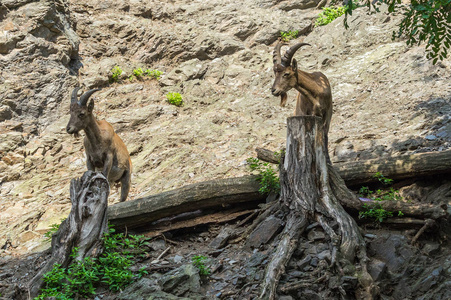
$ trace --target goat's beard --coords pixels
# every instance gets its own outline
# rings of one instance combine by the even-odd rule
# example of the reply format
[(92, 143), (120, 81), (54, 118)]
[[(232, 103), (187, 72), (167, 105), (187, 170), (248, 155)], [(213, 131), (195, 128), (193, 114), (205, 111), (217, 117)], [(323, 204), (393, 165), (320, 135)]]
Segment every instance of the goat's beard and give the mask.
[(75, 138), (79, 138), (80, 136), (79, 132), (77, 131), (78, 132), (74, 132), (73, 134)]
[(286, 107), (285, 106), (287, 102), (287, 93), (283, 92), (282, 92), (280, 96), (281, 98), (280, 106), (282, 107)]

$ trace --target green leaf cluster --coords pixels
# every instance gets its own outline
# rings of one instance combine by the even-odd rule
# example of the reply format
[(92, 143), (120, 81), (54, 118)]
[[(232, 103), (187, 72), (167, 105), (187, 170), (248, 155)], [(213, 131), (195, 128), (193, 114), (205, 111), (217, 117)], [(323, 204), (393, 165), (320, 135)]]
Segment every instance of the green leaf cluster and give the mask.
[(211, 272), (209, 268), (205, 265), (205, 261), (207, 260), (207, 257), (198, 255), (193, 257), (192, 258), (192, 264), (199, 270), (199, 274), (202, 276), (206, 276), (210, 275)]
[[(135, 79), (142, 79), (145, 77), (153, 78), (154, 79), (159, 80), (163, 72), (156, 69), (148, 69), (144, 70), (141, 68), (136, 68), (138, 69), (133, 69), (132, 74), (128, 77), (131, 82)], [(116, 66), (111, 69), (110, 82), (111, 83), (120, 81), (120, 76), (123, 72), (123, 70), (118, 66)]]
[(282, 41), (284, 42), (288, 42), (293, 39), (297, 38), (298, 34), (298, 31), (296, 30), (292, 31), (285, 31), (287, 32), (282, 31), (280, 32)]
[[(114, 229), (110, 227), (109, 232), (105, 234), (103, 238), (105, 251), (97, 258), (92, 258), (88, 257), (81, 261), (74, 260), (67, 268), (63, 268), (61, 265), (55, 264), (50, 272), (44, 275), (44, 287), (41, 291), (42, 293), (35, 300), (47, 299), (47, 297), (55, 297), (55, 299), (76, 299), (84, 297), (91, 297), (96, 294), (96, 288), (100, 286), (107, 286), (112, 292), (116, 292), (122, 289), (136, 278), (140, 278), (146, 271), (140, 270), (138, 274), (134, 274), (130, 269), (133, 264), (132, 256), (130, 251), (140, 247), (144, 241), (142, 236), (127, 236), (122, 233), (116, 234)], [(74, 248), (71, 257), (76, 258), (78, 249)]]
[[(432, 59), (434, 65), (439, 59), (442, 60), (447, 57), (451, 42), (451, 0), (412, 0), (409, 9), (403, 12), (404, 17), (399, 26), (398, 32), (393, 32), (393, 38), (400, 37), (404, 35), (407, 39), (406, 43), (411, 46), (422, 42), (426, 42), (426, 54), (428, 59)], [(391, 0), (389, 8), (389, 12), (394, 12), (394, 6), (395, 2), (400, 3), (400, 0)]]
[(174, 92), (170, 92), (166, 94), (167, 102), (169, 102), (171, 104), (179, 107), (183, 105), (183, 99), (181, 94)]
[[(58, 231), (60, 224), (52, 224), (51, 223), (50, 228), (47, 232), (44, 233), (44, 238), (45, 236), (46, 240), (51, 240), (53, 235), (54, 234)], [(61, 222), (65, 220), (63, 219), (62, 219)]]
[(114, 66), (111, 71), (110, 83), (117, 82), (119, 81), (120, 76), (123, 72), (123, 70), (118, 66)]
[(248, 158), (247, 161), (249, 168), (253, 171), (258, 171), (257, 178), (260, 184), (259, 192), (262, 194), (268, 194), (272, 192), (276, 194), (280, 192), (280, 185), (279, 178), (275, 169), (268, 163), (260, 161), (258, 158)]
[[(372, 8), (379, 12), (379, 5), (383, 3), (387, 4), (389, 13), (395, 13), (397, 9), (402, 10), (403, 18), (399, 25), (398, 31), (393, 32), (393, 39), (398, 37), (405, 36), (407, 45), (411, 46), (417, 44), (426, 43), (426, 52), (427, 58), (432, 60), (434, 65), (440, 60), (447, 58), (451, 43), (451, 0), (411, 0), (409, 6), (401, 6), (401, 0), (383, 0), (375, 1), (365, 0), (363, 4), (370, 9)], [(345, 27), (348, 28), (347, 20), (347, 16), (352, 14), (352, 9), (347, 9), (345, 17)], [(349, 0), (348, 5), (352, 5), (353, 1)]]
[(332, 6), (330, 7), (323, 7), (323, 11), (319, 14), (317, 20), (316, 18), (314, 26), (316, 26), (315, 27), (327, 25), (337, 18), (341, 16), (346, 13), (347, 7), (348, 6)]
[(159, 80), (161, 76), (163, 73), (163, 72), (156, 69), (155, 70), (147, 69), (145, 72), (145, 74), (149, 77), (155, 78), (155, 79)]
[[(359, 218), (373, 218), (380, 222), (389, 217), (393, 217), (393, 212), (385, 210), (382, 206), (382, 201), (396, 201), (403, 200), (398, 190), (396, 190), (391, 187), (387, 190), (378, 189), (375, 191), (370, 190), (367, 186), (362, 186), (359, 191), (359, 197), (366, 197), (375, 201), (374, 203), (370, 204), (364, 204), (363, 207), (364, 211), (359, 212)], [(378, 171), (373, 177), (377, 178), (382, 185), (387, 187), (393, 183), (393, 180), (388, 178), (384, 176)], [(402, 216), (403, 214), (400, 210), (397, 216)]]

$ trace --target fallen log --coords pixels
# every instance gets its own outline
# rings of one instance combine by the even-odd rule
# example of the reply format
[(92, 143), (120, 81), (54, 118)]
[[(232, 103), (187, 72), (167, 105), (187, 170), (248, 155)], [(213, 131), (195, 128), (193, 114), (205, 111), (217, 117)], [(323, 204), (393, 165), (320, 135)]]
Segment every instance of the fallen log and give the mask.
[(213, 180), (189, 185), (181, 188), (142, 198), (116, 204), (108, 208), (108, 218), (111, 224), (120, 230), (125, 227), (134, 228), (148, 225), (155, 221), (163, 218), (201, 209), (219, 208), (233, 204), (256, 201), (259, 202), (267, 198), (259, 192), (259, 184), (256, 179), (256, 176), (245, 176), (243, 177)]
[[(169, 231), (170, 227), (165, 230), (155, 223), (155, 221), (185, 213), (204, 210), (197, 215), (187, 216), (187, 219), (220, 211), (229, 205), (239, 204), (242, 210), (257, 208), (258, 204), (264, 202), (266, 196), (259, 193), (259, 184), (256, 176), (246, 176), (236, 178), (220, 179), (189, 185), (181, 188), (113, 205), (108, 208), (108, 218), (110, 223), (118, 229), (145, 227), (152, 231)], [(429, 204), (415, 204), (398, 201), (377, 202), (388, 211), (396, 212), (401, 211), (406, 217), (438, 219), (447, 216), (446, 207)], [(342, 181), (335, 169), (329, 165), (329, 175), (332, 179), (331, 186), (335, 194), (339, 195), (340, 203), (347, 210), (361, 211), (364, 203), (370, 204), (370, 202), (360, 201), (358, 197), (347, 189), (344, 184), (340, 184)], [(243, 205), (247, 202), (251, 205)], [(182, 227), (175, 226), (173, 229)]]
[[(406, 155), (401, 155), (393, 157), (386, 157), (375, 159), (356, 161), (334, 163), (333, 166), (349, 187), (378, 181), (374, 176), (378, 172), (389, 178), (397, 180), (418, 177), (424, 177), (433, 175), (451, 173), (451, 150), (444, 150), (446, 151), (421, 153)], [(281, 160), (278, 155), (269, 150), (261, 148), (256, 148), (257, 158), (270, 163), (277, 163)]]

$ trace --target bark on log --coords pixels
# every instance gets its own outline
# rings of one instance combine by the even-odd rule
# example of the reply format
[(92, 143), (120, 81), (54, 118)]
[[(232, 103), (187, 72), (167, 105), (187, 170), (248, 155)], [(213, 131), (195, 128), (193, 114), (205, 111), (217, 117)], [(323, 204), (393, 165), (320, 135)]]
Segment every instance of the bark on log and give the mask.
[[(198, 210), (212, 209), (223, 210), (222, 207), (239, 203), (254, 202), (256, 206), (265, 200), (266, 196), (259, 193), (259, 185), (255, 176), (247, 176), (237, 178), (221, 179), (189, 185), (182, 188), (113, 205), (108, 208), (108, 216), (110, 223), (119, 229), (142, 227), (150, 225), (163, 218)], [(392, 211), (401, 211), (407, 216), (418, 218), (427, 218), (438, 219), (446, 216), (446, 208), (429, 204), (415, 204), (400, 202), (387, 201), (380, 203), (385, 210)], [(332, 166), (328, 165), (331, 187), (342, 205), (348, 210), (361, 211), (363, 203), (369, 203), (360, 201), (356, 195), (347, 188), (337, 172)], [(252, 207), (243, 207), (244, 210)], [(149, 227), (150, 231), (156, 228)]]
[(203, 209), (223, 206), (238, 203), (256, 201), (263, 201), (266, 197), (259, 193), (259, 184), (254, 176), (246, 176), (242, 177), (215, 180), (189, 185), (181, 188), (134, 200), (116, 204), (108, 208), (108, 218), (111, 224), (120, 229), (125, 227), (132, 228), (148, 225), (157, 220), (182, 213)]
[[(385, 157), (378, 159), (374, 159), (358, 161), (333, 163), (333, 166), (344, 180), (348, 186), (353, 186), (378, 181), (373, 175), (378, 172), (391, 179), (399, 180), (409, 178), (430, 176), (440, 174), (447, 174), (451, 173), (451, 150), (436, 152), (420, 153), (408, 155), (403, 155), (392, 157)], [(257, 158), (272, 163), (279, 163), (279, 157), (269, 150), (261, 148), (256, 148)]]
[[(342, 263), (358, 265), (360, 270), (358, 275), (360, 287), (358, 293), (363, 299), (372, 299), (376, 291), (372, 278), (368, 273), (366, 264), (367, 259), (365, 242), (355, 221), (346, 213), (337, 197), (343, 194), (335, 195), (329, 181), (335, 178), (329, 176), (327, 149), (324, 142), (326, 137), (322, 129), (320, 118), (311, 116), (303, 116), (301, 117), (290, 117), (287, 121), (287, 148), (285, 157), (280, 164), (280, 181), (281, 185), (280, 210), (284, 212), (286, 217), (286, 225), (278, 241), (277, 246), (268, 265), (262, 285), (261, 299), (275, 299), (277, 283), (297, 244), (297, 240), (302, 232), (309, 223), (319, 222), (330, 239), (333, 246), (330, 253), (334, 253), (328, 268), (342, 270)], [(339, 225), (335, 227), (328, 223), (333, 220)], [(334, 186), (339, 186), (341, 182), (335, 182)]]
[[(67, 267), (73, 259), (81, 261), (86, 257), (96, 257), (102, 253), (103, 249), (103, 245), (102, 238), (104, 233), (108, 231), (108, 225), (106, 213), (108, 204), (109, 186), (108, 182), (102, 173), (86, 171), (80, 179), (72, 179), (70, 186), (70, 196), (72, 204), (72, 209), (67, 219), (62, 222), (56, 234), (52, 235), (52, 240), (51, 257), (46, 264), (29, 283), (29, 294), (32, 299), (37, 296), (43, 285), (43, 276), (51, 270), (55, 264), (59, 264), (63, 267)], [(78, 247), (78, 255), (74, 258), (71, 257), (72, 249)]]

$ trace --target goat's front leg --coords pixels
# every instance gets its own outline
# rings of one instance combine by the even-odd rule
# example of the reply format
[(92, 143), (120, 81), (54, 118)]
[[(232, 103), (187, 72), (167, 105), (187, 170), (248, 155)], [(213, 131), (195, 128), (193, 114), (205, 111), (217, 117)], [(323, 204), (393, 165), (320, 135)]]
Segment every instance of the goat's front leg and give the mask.
[(86, 161), (87, 169), (91, 171), (95, 171), (94, 165), (93, 164), (89, 156), (87, 156)]
[(106, 156), (102, 173), (108, 179), (109, 174), (112, 168), (113, 162), (113, 155), (112, 153), (108, 153)]

